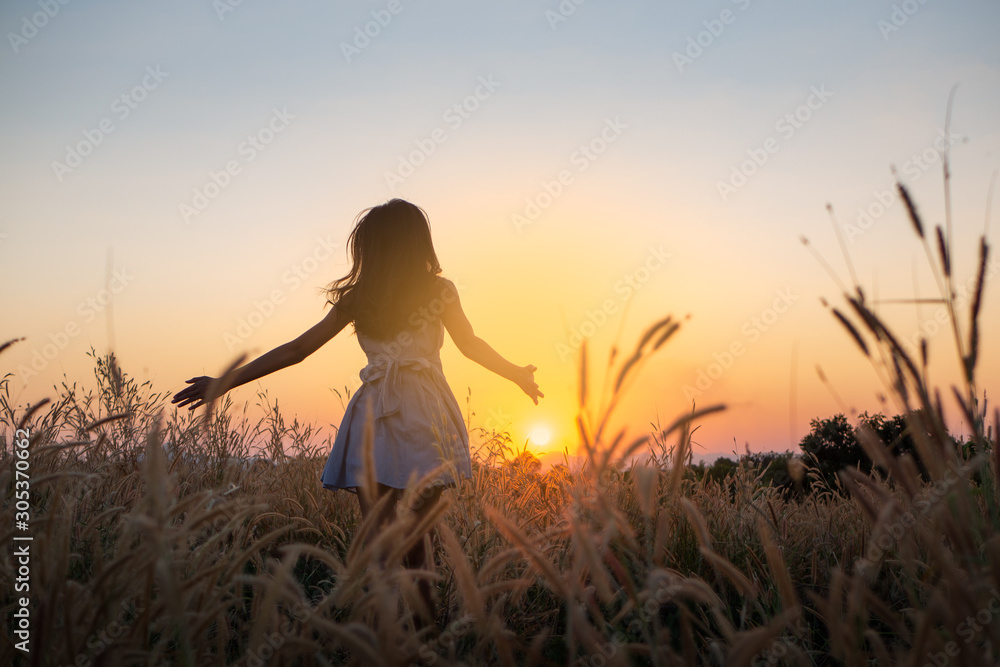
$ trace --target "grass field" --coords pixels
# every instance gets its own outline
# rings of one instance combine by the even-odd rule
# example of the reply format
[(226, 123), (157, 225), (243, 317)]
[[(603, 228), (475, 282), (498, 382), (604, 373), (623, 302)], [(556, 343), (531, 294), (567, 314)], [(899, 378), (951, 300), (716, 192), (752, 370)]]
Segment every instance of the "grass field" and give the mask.
[[(930, 481), (922, 480), (912, 459), (890, 457), (886, 444), (869, 434), (863, 444), (881, 473), (843, 472), (843, 491), (823, 489), (789, 500), (747, 464), (720, 483), (688, 474), (691, 429), (723, 406), (701, 407), (655, 433), (607, 433), (608, 417), (641, 367), (678, 329), (669, 317), (651, 326), (632, 354), (615, 362), (608, 402), (594, 407), (585, 347), (580, 359), (578, 437), (586, 462), (581, 471), (558, 465), (543, 473), (535, 459), (517, 451), (504, 433), (482, 433), (472, 478), (450, 493), (436, 515), (436, 571), (407, 571), (398, 565), (406, 549), (429, 532), (405, 515), (377, 536), (361, 523), (354, 497), (322, 490), (318, 479), (331, 445), (306, 425), (285, 423), (275, 404), (258, 423), (225, 399), (208, 414), (166, 409), (167, 397), (118, 368), (112, 356), (95, 356), (96, 386), (63, 385), (50, 402), (24, 409), (10, 404), (9, 377), (0, 385), (0, 465), (2, 556), (3, 664), (44, 665), (174, 664), (179, 665), (445, 664), (706, 665), (997, 665), (1000, 658), (1000, 412), (989, 421), (975, 381), (979, 296), (968, 316), (952, 308), (956, 348), (966, 372), (963, 386), (941, 393), (926, 385), (926, 364), (909, 356), (856, 287), (834, 316), (884, 376), (906, 416)], [(30, 653), (16, 650), (22, 620), (18, 545), (30, 544)], [(438, 604), (436, 625), (416, 630), (412, 615), (420, 577), (432, 579)], [(910, 205), (915, 232), (926, 247), (940, 240), (935, 266), (946, 296), (952, 272), (943, 232), (928, 234)], [(944, 425), (942, 401), (960, 406), (972, 431), (964, 448), (955, 448)], [(22, 498), (31, 529), (16, 528)], [(979, 293), (989, 248), (982, 239)], [(30, 475), (30, 493), (24, 491), (18, 471)], [(647, 465), (630, 464), (636, 454), (649, 454)]]

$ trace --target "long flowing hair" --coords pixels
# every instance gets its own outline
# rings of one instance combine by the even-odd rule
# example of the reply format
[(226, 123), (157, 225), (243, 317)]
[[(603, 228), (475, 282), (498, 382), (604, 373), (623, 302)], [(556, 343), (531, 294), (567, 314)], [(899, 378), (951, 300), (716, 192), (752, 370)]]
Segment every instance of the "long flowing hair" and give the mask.
[(397, 198), (361, 212), (348, 239), (348, 246), (353, 265), (348, 274), (330, 284), (327, 290), (327, 301), (344, 310), (353, 321), (355, 331), (378, 340), (387, 340), (407, 327), (412, 316), (430, 301), (430, 296), (441, 268), (434, 250), (427, 215), (419, 206)]

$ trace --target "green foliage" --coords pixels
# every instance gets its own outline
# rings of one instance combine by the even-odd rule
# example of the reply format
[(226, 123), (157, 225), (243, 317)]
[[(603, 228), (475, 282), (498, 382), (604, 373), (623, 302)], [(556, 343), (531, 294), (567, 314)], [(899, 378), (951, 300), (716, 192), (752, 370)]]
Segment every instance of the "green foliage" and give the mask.
[[(866, 475), (877, 468), (860, 442), (859, 432), (862, 427), (870, 428), (890, 454), (897, 457), (907, 455), (913, 458), (923, 479), (927, 479), (927, 472), (917, 453), (915, 442), (905, 416), (899, 414), (887, 419), (881, 412), (874, 415), (864, 412), (858, 416), (858, 423), (852, 426), (843, 413), (829, 418), (811, 420), (811, 431), (801, 440), (800, 445), (806, 458), (814, 468), (820, 480), (830, 488), (841, 489), (837, 473), (846, 468), (854, 468)], [(921, 410), (915, 410), (911, 419), (912, 423), (922, 423)]]
[(837, 473), (845, 467), (856, 467), (865, 474), (871, 470), (871, 461), (864, 452), (856, 437), (854, 428), (843, 414), (837, 414), (831, 418), (811, 420), (811, 431), (800, 441), (800, 446), (807, 458), (811, 459), (822, 480), (830, 487), (838, 488)]
[(736, 470), (738, 463), (726, 457), (721, 457), (705, 470), (705, 477), (712, 481), (721, 482)]
[(749, 474), (756, 485), (762, 488), (774, 488), (779, 490), (785, 499), (800, 498), (810, 491), (810, 483), (803, 473), (794, 472), (791, 468), (797, 464), (798, 470), (804, 471), (804, 464), (790, 451), (783, 452), (762, 452), (748, 453), (739, 457), (735, 460), (727, 457), (720, 457), (708, 466), (703, 461), (689, 466), (688, 475), (691, 480), (707, 483), (715, 483), (723, 486), (739, 477), (742, 471)]

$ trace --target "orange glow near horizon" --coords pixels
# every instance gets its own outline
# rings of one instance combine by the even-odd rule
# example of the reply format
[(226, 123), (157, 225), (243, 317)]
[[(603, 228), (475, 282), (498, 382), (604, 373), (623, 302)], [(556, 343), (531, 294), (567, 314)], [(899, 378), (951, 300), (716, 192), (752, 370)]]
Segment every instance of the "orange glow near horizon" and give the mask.
[[(513, 363), (537, 365), (535, 378), (545, 396), (536, 407), (516, 386), (463, 358), (447, 335), (441, 355), (446, 377), (472, 428), (509, 432), (513, 446), (543, 456), (578, 455), (576, 417), (579, 388), (579, 335), (585, 322), (603, 322), (588, 335), (588, 408), (593, 412), (606, 403), (614, 376), (647, 325), (671, 311), (682, 324), (677, 334), (650, 358), (626, 387), (607, 434), (626, 428), (628, 439), (652, 432), (696, 407), (725, 403), (727, 411), (705, 418), (694, 435), (696, 456), (730, 455), (735, 452), (794, 449), (813, 419), (860, 411), (896, 413), (896, 406), (880, 403), (877, 395), (886, 392), (873, 368), (817, 298), (833, 292), (819, 280), (794, 286), (795, 303), (776, 317), (768, 314), (784, 284), (755, 298), (721, 301), (708, 282), (688, 291), (677, 291), (686, 259), (678, 257), (678, 267), (665, 267), (609, 313), (597, 315), (619, 277), (644, 260), (641, 252), (602, 271), (577, 266), (572, 257), (553, 258), (547, 271), (527, 277), (498, 270), (492, 262), (451, 261), (449, 274), (460, 288), (463, 306), (478, 334)], [(322, 299), (311, 289), (296, 290), (234, 350), (227, 349), (225, 335), (235, 332), (260, 301), (254, 297), (287, 262), (281, 259), (274, 270), (237, 269), (240, 278), (210, 297), (201, 293), (184, 311), (168, 303), (157, 309), (126, 292), (114, 304), (114, 322), (71, 309), (65, 324), (51, 318), (24, 332), (28, 340), (4, 352), (15, 402), (28, 403), (53, 394), (51, 388), (65, 378), (87, 385), (92, 374), (89, 346), (103, 350), (109, 325), (115, 326), (118, 356), (126, 373), (151, 382), (154, 391), (179, 391), (190, 376), (216, 374), (242, 350), (254, 356), (297, 336), (323, 316)], [(290, 417), (321, 426), (331, 435), (343, 413), (343, 404), (332, 391), (356, 391), (365, 358), (348, 328), (305, 362), (233, 391), (235, 404), (254, 403), (262, 390)], [(931, 377), (944, 384), (959, 380), (948, 330), (932, 330)], [(981, 389), (996, 386), (1000, 369), (996, 346), (984, 344), (980, 353)], [(986, 300), (982, 331), (998, 328), (996, 290)], [(913, 318), (888, 310), (885, 315), (903, 332), (914, 330)], [(955, 434), (961, 434), (961, 418), (948, 406)], [(611, 347), (617, 349), (611, 378), (606, 377)], [(186, 316), (198, 319), (198, 327), (178, 326)], [(147, 343), (150, 326), (164, 338)], [(828, 383), (820, 382), (816, 367), (822, 368)], [(568, 276), (580, 289), (564, 287)], [(922, 322), (935, 315), (927, 308)], [(548, 290), (533, 288), (541, 280)]]

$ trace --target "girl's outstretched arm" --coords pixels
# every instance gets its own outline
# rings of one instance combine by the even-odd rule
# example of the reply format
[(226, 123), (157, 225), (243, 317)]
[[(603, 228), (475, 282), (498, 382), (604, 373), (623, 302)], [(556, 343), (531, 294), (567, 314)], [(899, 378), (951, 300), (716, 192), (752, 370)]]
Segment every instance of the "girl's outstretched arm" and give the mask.
[(440, 318), (459, 350), (466, 357), (493, 372), (517, 384), (533, 401), (537, 406), (539, 397), (544, 397), (533, 377), (536, 367), (532, 365), (517, 366), (504, 358), (482, 339), (476, 336), (470, 323), (462, 308), (456, 288), (451, 281), (441, 278), (443, 286), (442, 301), (446, 304)]
[(204, 376), (193, 378), (186, 381), (190, 386), (177, 393), (171, 401), (181, 407), (190, 404), (189, 411), (217, 398), (230, 389), (262, 377), (288, 366), (299, 363), (318, 349), (343, 329), (350, 320), (334, 305), (323, 319), (297, 338), (273, 349), (247, 364), (231, 372), (224, 382), (219, 382), (220, 379)]

